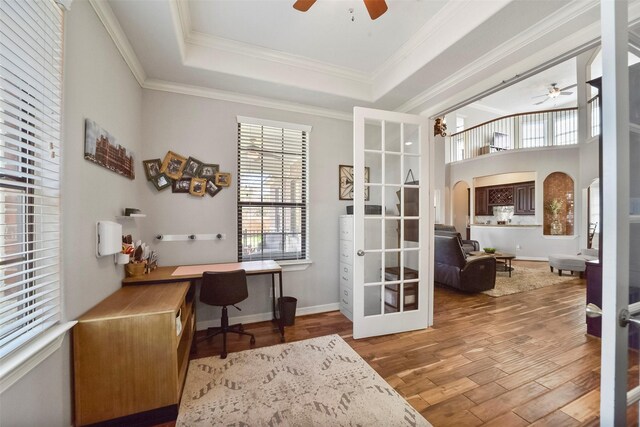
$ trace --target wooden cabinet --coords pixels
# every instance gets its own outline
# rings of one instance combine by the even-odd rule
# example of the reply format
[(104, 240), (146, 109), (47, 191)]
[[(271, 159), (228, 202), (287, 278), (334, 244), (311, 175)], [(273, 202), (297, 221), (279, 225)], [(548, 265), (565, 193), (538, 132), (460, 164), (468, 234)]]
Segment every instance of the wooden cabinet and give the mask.
[(73, 330), (75, 417), (75, 425), (85, 425), (127, 416), (174, 405), (176, 415), (187, 370), (190, 349), (195, 330), (194, 291), (188, 282), (123, 287), (81, 316)]
[(482, 215), (490, 215), (489, 211), (488, 198), (488, 187), (480, 187), (475, 189), (475, 216)]
[(514, 215), (535, 215), (535, 182), (526, 182), (524, 183), (519, 183), (514, 185)]

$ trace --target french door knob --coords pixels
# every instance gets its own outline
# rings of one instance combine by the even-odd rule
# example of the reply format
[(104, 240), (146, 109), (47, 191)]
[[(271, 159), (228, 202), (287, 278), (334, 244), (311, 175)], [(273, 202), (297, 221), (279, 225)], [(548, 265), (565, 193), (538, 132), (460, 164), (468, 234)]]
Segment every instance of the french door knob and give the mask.
[(589, 303), (586, 307), (586, 316), (590, 318), (594, 318), (601, 317), (602, 315), (602, 310), (596, 305), (592, 303)]
[(360, 256), (364, 256), (365, 254), (364, 250), (361, 249), (357, 251), (357, 255)]

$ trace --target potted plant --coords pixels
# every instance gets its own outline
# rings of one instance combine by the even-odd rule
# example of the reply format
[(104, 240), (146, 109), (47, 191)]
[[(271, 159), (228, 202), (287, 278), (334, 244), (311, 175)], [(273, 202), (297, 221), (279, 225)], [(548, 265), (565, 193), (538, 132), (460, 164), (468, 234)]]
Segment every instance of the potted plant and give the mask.
[(564, 200), (557, 198), (555, 198), (548, 202), (547, 206), (547, 210), (550, 214), (552, 219), (550, 226), (550, 235), (559, 235), (563, 234), (563, 229), (562, 224), (559, 219), (559, 214), (564, 206)]

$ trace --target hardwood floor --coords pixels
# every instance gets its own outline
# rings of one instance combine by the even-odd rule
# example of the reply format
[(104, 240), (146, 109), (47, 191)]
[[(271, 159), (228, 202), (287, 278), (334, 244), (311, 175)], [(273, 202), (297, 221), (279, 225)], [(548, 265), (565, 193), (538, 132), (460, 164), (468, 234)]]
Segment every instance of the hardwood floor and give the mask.
[[(435, 426), (559, 426), (598, 425), (599, 397), (600, 341), (587, 335), (584, 318), (585, 296), (585, 281), (577, 278), (568, 282), (524, 293), (495, 298), (480, 294), (467, 294), (436, 287), (434, 299), (434, 326), (427, 330), (356, 340), (351, 337), (351, 323), (338, 312), (297, 317), (295, 326), (286, 328), (286, 338), (288, 342), (334, 333), (341, 335), (371, 366)], [(246, 330), (255, 334), (257, 347), (280, 344), (279, 338), (269, 321), (244, 326)], [(192, 358), (216, 355), (221, 351), (220, 338), (198, 343)], [(229, 336), (229, 352), (249, 349), (248, 339)], [(523, 265), (532, 268), (548, 268), (547, 263), (514, 261), (514, 266)], [(629, 425), (637, 425), (638, 416), (635, 404), (628, 414)], [(630, 383), (639, 381), (637, 363), (630, 371)]]

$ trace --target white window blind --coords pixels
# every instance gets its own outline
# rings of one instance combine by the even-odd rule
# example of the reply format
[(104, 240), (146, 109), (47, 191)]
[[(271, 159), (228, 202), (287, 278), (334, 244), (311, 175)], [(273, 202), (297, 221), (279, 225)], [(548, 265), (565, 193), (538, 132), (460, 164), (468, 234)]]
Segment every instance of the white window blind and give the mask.
[(60, 288), (59, 275), (60, 253), (60, 216), (59, 212), (60, 174), (60, 136), (63, 42), (63, 10), (52, 0), (0, 0), (0, 358), (10, 353), (56, 323), (60, 320)]
[(308, 176), (307, 172), (308, 158), (308, 138), (310, 127), (238, 117), (238, 260), (242, 261), (267, 259), (280, 260), (303, 260), (308, 258), (308, 238), (307, 234), (308, 214)]

